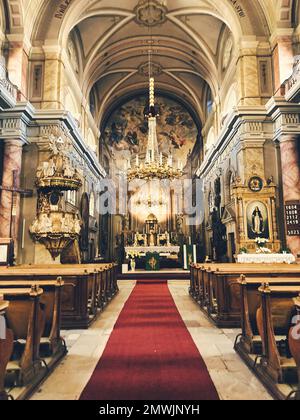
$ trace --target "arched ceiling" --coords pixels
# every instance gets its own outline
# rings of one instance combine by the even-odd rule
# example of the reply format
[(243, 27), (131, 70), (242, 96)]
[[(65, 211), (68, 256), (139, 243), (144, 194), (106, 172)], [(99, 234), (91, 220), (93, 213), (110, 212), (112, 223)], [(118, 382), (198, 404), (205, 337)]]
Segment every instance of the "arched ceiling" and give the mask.
[[(55, 47), (67, 52), (68, 41), (70, 37), (76, 41), (80, 64), (78, 78), (79, 84), (84, 96), (88, 97), (93, 86), (98, 94), (99, 105), (97, 119), (100, 121), (106, 109), (121, 97), (146, 88), (148, 49), (152, 49), (158, 90), (182, 97), (191, 104), (203, 120), (205, 112), (204, 105), (207, 86), (211, 88), (213, 96), (217, 96), (224, 77), (222, 61), (226, 40), (231, 36), (236, 50), (242, 37), (264, 41), (268, 40), (275, 27), (285, 28), (290, 24), (297, 0), (207, 0), (41, 0), (3, 0), (8, 11), (9, 21), (9, 31), (17, 33), (23, 32), (34, 48)], [(149, 37), (148, 25), (150, 21), (152, 28), (152, 38)], [(230, 53), (234, 56), (234, 50)]]
[[(232, 2), (231, 0), (125, 0), (88, 0), (56, 1), (48, 0), (44, 12), (44, 18), (34, 27), (32, 40), (34, 45), (40, 45), (47, 40), (47, 46), (60, 44), (62, 48), (66, 48), (70, 32), (77, 42), (83, 70), (79, 77), (83, 93), (87, 98), (94, 85), (98, 93), (100, 106), (97, 120), (100, 122), (106, 108), (110, 106), (111, 102), (132, 91), (147, 87), (147, 64), (149, 47), (152, 48), (157, 87), (159, 90), (182, 96), (191, 103), (202, 119), (206, 110), (202, 108), (208, 84), (211, 88), (213, 96), (217, 95), (222, 82), (221, 55), (220, 51), (230, 34), (237, 45), (242, 34), (264, 38), (269, 35), (267, 23), (258, 0), (253, 1), (256, 5), (254, 13), (249, 1)], [(149, 21), (151, 26), (152, 37), (149, 36)], [(53, 18), (49, 26), (49, 18), (52, 14)]]

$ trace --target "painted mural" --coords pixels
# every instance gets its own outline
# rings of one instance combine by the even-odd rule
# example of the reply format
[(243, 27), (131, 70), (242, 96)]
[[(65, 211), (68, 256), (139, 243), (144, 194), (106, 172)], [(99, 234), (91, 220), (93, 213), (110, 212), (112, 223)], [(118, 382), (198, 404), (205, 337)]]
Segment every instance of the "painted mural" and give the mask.
[[(105, 131), (105, 139), (110, 148), (119, 166), (134, 155), (145, 153), (147, 144), (148, 128), (148, 123), (144, 115), (145, 106), (147, 102), (146, 96), (140, 96), (119, 107), (111, 116), (107, 124)], [(181, 160), (185, 165), (189, 152), (192, 150), (197, 139), (198, 131), (196, 124), (188, 111), (180, 104), (168, 98), (162, 97), (157, 97), (156, 102), (159, 109), (159, 116), (157, 122), (157, 127), (159, 147), (160, 151), (166, 154), (172, 152), (175, 160)]]

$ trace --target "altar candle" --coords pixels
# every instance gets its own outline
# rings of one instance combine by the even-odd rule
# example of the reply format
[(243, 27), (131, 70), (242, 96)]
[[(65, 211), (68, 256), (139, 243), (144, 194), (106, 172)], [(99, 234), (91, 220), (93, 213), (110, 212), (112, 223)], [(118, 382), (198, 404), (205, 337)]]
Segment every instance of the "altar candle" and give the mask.
[(136, 166), (139, 167), (139, 155), (137, 155), (136, 158)]
[(161, 152), (160, 154), (160, 164), (162, 167), (163, 163), (163, 156)]

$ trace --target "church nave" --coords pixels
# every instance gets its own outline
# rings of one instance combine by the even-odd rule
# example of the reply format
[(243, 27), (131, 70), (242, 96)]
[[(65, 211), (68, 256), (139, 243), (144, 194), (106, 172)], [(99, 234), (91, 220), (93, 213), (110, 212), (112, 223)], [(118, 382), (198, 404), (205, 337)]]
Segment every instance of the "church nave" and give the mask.
[(120, 401), (165, 400), (167, 405), (172, 401), (233, 400), (300, 400), (300, 0), (0, 0), (0, 401), (75, 400)]
[[(187, 295), (186, 291), (189, 285), (186, 281), (170, 280), (168, 286), (177, 308), (190, 334), (204, 361), (221, 400), (272, 400), (271, 396), (243, 363), (233, 349), (233, 345), (239, 330), (219, 330), (199, 311), (196, 305)], [(102, 354), (116, 322), (124, 305), (135, 287), (135, 281), (121, 281), (120, 286), (120, 294), (107, 311), (88, 331), (72, 331), (62, 333), (70, 350), (68, 356), (50, 377), (31, 398), (31, 400), (74, 400), (79, 398), (90, 378)], [(66, 391), (64, 380), (67, 374), (68, 380), (68, 387)], [(120, 346), (121, 355), (123, 343), (121, 341)], [(94, 392), (99, 393), (99, 387)], [(171, 357), (168, 363), (172, 364)], [(101, 400), (101, 391), (98, 398)], [(117, 398), (123, 401), (125, 398)], [(170, 335), (174, 334), (171, 329)], [(147, 385), (145, 391), (147, 394)], [(126, 387), (124, 391), (126, 396)]]

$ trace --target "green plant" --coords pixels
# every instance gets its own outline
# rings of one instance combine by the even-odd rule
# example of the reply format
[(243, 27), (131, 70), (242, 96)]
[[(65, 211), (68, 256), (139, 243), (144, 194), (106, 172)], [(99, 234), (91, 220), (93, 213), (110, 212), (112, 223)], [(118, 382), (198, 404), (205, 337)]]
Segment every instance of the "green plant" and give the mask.
[(248, 249), (245, 247), (244, 247), (240, 249), (240, 253), (243, 254), (248, 254)]

